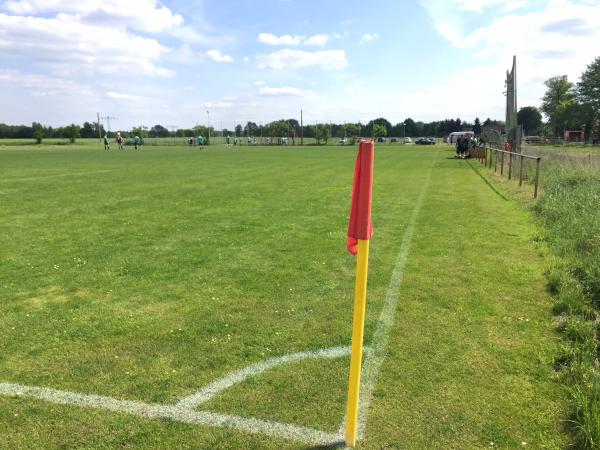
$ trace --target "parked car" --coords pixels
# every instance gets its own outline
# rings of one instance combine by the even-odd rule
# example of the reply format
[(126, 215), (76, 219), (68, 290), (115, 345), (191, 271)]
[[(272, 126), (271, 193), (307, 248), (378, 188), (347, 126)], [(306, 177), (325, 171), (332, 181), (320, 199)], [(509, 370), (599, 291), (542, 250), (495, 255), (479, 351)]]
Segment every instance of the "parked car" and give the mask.
[(398, 142), (398, 138), (393, 137), (393, 138), (390, 139), (390, 142), (394, 143)]
[(348, 139), (346, 138), (341, 138), (339, 142), (340, 145), (346, 145), (348, 143)]
[(404, 137), (404, 142), (405, 144), (412, 143), (412, 141), (410, 137)]
[(381, 143), (385, 143), (386, 142), (386, 138), (384, 137), (379, 137), (377, 140), (377, 142)]
[(416, 145), (435, 145), (436, 142), (434, 138), (430, 138), (420, 137), (422, 138), (418, 138), (415, 142)]

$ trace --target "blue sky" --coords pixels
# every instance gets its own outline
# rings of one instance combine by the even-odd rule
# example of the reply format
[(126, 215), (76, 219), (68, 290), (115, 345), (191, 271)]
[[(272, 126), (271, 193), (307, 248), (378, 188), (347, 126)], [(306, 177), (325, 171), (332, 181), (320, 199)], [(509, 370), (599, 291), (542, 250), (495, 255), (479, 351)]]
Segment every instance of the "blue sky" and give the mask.
[(409, 117), (424, 121), (456, 116), (471, 121), (476, 117), (504, 118), (503, 79), (515, 53), (518, 59), (518, 104), (538, 106), (545, 79), (565, 73), (574, 81), (598, 53), (594, 53), (600, 38), (600, 0), (479, 0), (381, 1), (301, 0), (229, 1), (81, 0), (10, 0), (0, 2), (0, 104), (0, 122), (29, 124), (33, 121), (54, 125), (95, 120), (96, 112), (118, 117), (112, 128), (128, 129), (133, 126), (161, 124), (188, 127), (211, 120), (211, 126), (227, 127), (250, 120), (263, 123), (280, 118), (298, 118), (303, 108), (305, 123), (363, 121), (382, 116), (395, 123)]

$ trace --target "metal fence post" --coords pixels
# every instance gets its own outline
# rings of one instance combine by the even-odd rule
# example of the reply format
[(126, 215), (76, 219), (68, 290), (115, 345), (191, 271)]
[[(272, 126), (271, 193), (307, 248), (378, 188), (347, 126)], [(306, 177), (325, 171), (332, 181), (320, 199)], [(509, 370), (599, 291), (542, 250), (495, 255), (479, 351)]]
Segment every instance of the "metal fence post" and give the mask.
[(500, 151), (502, 152), (501, 155), (501, 169), (500, 173), (502, 177), (503, 174), (504, 164), (504, 156), (505, 152), (504, 151)]
[(535, 183), (534, 194), (534, 198), (537, 198), (538, 190), (539, 177), (540, 159), (542, 158), (538, 157), (536, 159), (536, 168)]
[(522, 186), (523, 174), (523, 165), (524, 157), (521, 153), (520, 157), (520, 161), (519, 176), (519, 186)]
[(512, 152), (509, 153), (508, 170), (508, 179), (511, 180), (512, 170), (512, 161), (513, 157)]

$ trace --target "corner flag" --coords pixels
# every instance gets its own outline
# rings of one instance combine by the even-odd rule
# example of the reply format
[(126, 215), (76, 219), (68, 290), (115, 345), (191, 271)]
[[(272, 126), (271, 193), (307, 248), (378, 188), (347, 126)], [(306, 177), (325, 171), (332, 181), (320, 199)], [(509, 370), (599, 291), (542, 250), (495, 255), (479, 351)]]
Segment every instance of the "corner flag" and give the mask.
[(373, 168), (374, 158), (374, 141), (364, 141), (360, 143), (355, 169), (351, 211), (348, 231), (347, 250), (357, 257), (351, 356), (346, 417), (345, 436), (346, 445), (351, 447), (355, 445), (357, 432), (361, 366), (362, 360), (364, 332), (364, 323), (366, 308), (366, 298), (368, 267), (369, 241), (373, 233), (371, 218)]
[(347, 250), (355, 256), (357, 253), (359, 240), (369, 240), (372, 236), (373, 232), (371, 218), (372, 192), (372, 185), (374, 154), (374, 141), (368, 142), (361, 142), (359, 146), (359, 151), (357, 156), (354, 174), (354, 181), (352, 197), (352, 203), (348, 231)]

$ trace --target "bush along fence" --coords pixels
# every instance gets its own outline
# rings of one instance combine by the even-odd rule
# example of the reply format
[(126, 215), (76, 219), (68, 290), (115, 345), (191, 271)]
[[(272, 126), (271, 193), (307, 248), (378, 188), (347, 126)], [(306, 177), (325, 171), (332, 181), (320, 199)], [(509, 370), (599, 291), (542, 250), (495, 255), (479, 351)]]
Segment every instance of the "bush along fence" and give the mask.
[[(498, 173), (502, 176), (506, 173), (509, 180), (518, 178), (519, 186), (522, 186), (524, 180), (533, 184), (534, 188), (533, 198), (537, 198), (539, 185), (541, 157), (492, 148), (487, 147), (485, 148), (477, 148), (471, 151), (471, 156), (481, 162), (482, 164)], [(526, 163), (534, 163), (533, 168)]]

